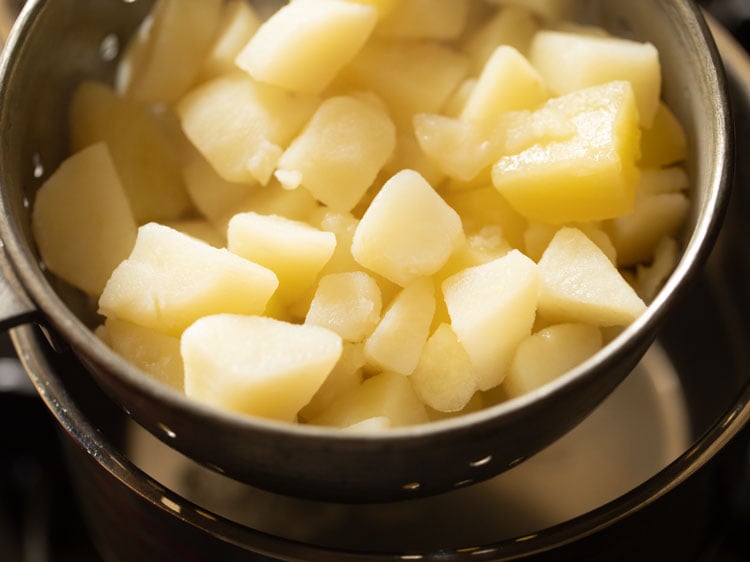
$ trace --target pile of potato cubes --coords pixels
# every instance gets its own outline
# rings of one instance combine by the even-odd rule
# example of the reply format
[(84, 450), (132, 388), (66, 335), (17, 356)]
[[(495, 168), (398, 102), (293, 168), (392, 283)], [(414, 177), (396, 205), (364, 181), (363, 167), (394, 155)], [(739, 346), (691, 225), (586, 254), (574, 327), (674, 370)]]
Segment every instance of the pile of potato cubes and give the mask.
[(96, 331), (113, 350), (150, 375), (197, 400), (246, 415), (367, 431), (420, 423), (478, 409), (532, 391), (592, 356), (619, 330), (639, 316), (678, 260), (677, 236), (689, 207), (685, 133), (662, 99), (659, 55), (651, 44), (612, 37), (602, 29), (566, 22), (562, 2), (535, 0), (295, 0), (266, 15), (245, 1), (159, 0), (119, 60), (115, 86), (85, 80), (74, 93), (69, 112), (72, 154), (40, 187), (33, 208), (33, 230), (42, 260), (52, 273), (93, 298), (104, 321)]

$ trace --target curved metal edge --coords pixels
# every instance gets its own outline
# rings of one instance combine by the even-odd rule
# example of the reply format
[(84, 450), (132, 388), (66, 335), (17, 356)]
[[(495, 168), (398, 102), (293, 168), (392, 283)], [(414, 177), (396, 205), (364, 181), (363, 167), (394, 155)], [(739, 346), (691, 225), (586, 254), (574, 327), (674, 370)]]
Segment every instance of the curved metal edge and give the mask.
[(11, 268), (4, 253), (0, 250), (0, 331), (4, 331), (10, 328), (23, 324), (34, 321), (39, 314), (38, 310), (26, 293)]

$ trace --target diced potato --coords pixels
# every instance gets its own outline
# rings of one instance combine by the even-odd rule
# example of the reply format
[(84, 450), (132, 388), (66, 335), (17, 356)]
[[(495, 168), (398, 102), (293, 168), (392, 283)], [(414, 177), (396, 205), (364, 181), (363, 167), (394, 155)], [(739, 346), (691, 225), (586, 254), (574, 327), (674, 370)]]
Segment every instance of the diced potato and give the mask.
[(638, 164), (644, 168), (657, 168), (674, 164), (685, 160), (687, 156), (687, 138), (684, 129), (674, 114), (664, 102), (660, 102), (651, 127), (643, 131), (642, 138), (642, 156)]
[(257, 80), (278, 86), (294, 92), (317, 94), (324, 90), (337, 74), (357, 53), (369, 37), (378, 19), (378, 10), (373, 6), (342, 0), (316, 0), (313, 7), (307, 2), (291, 2), (274, 13), (260, 28), (236, 58), (237, 65), (245, 70)]
[(401, 40), (381, 41), (372, 40), (366, 45), (342, 74), (342, 79), (353, 88), (371, 90), (386, 102), (394, 121), (401, 132), (412, 131), (412, 117), (417, 113), (438, 113), (451, 95), (465, 77), (468, 69), (468, 62), (465, 56), (450, 47), (434, 42)]
[(442, 269), (434, 275), (435, 280), (440, 282), (453, 275), (468, 268), (487, 263), (505, 255), (513, 249), (503, 236), (502, 228), (495, 225), (488, 225), (466, 237), (465, 244), (454, 253)]
[(437, 186), (445, 179), (445, 175), (425, 153), (420, 146), (412, 130), (407, 133), (401, 133), (397, 135), (396, 143), (396, 147), (391, 157), (382, 169), (382, 175), (389, 178), (401, 171), (405, 169), (414, 170), (424, 177), (430, 185)]
[(301, 298), (317, 279), (318, 275), (333, 254), (336, 244), (336, 238), (333, 233), (321, 231), (304, 222), (294, 221), (275, 215), (263, 215), (251, 212), (237, 214), (230, 220), (227, 233), (228, 243), (227, 247), (232, 252), (248, 260), (268, 268), (275, 273), (279, 281), (277, 295), (287, 303), (292, 303)]
[(184, 370), (182, 358), (180, 351), (180, 340), (175, 337), (169, 336), (141, 326), (117, 319), (106, 319), (104, 326), (107, 344), (118, 354), (138, 368), (155, 379), (180, 392), (184, 391)]
[(346, 342), (361, 342), (371, 334), (380, 320), (382, 304), (380, 290), (375, 280), (365, 272), (347, 272), (325, 275), (320, 281), (306, 317), (305, 323), (324, 327), (340, 335)]
[(254, 212), (265, 215), (278, 215), (293, 220), (305, 221), (318, 207), (317, 203), (308, 191), (303, 189), (293, 190), (283, 189), (277, 182), (273, 181), (269, 185), (252, 191), (241, 203), (219, 222), (226, 227), (233, 216), (243, 212)]
[(458, 38), (462, 33), (466, 24), (469, 8), (470, 0), (400, 0), (385, 18), (379, 23), (376, 31), (380, 36), (418, 39), (426, 39), (449, 40)]
[(175, 230), (193, 237), (217, 248), (225, 248), (227, 243), (226, 233), (218, 231), (212, 224), (205, 220), (199, 219), (184, 219), (186, 220), (167, 221), (160, 223)]
[(65, 160), (37, 191), (32, 214), (32, 231), (42, 259), (51, 272), (91, 296), (99, 296), (112, 272), (122, 260), (126, 258), (135, 243), (137, 226), (124, 190), (105, 143), (97, 143), (77, 153)]
[(335, 366), (322, 385), (307, 405), (300, 410), (299, 416), (302, 421), (307, 421), (317, 416), (330, 406), (337, 398), (355, 389), (363, 382), (365, 361), (363, 347), (361, 343), (356, 344), (344, 341), (341, 356)]
[(306, 405), (319, 389), (341, 356), (342, 344), (340, 337), (321, 327), (291, 324), (264, 317), (226, 314), (203, 317), (186, 329), (181, 338), (181, 348), (185, 369), (185, 392), (188, 397), (235, 412), (285, 421), (295, 421), (298, 411)]
[(635, 287), (640, 297), (647, 302), (651, 302), (655, 297), (677, 265), (679, 248), (677, 242), (672, 238), (666, 237), (658, 242), (653, 251), (653, 258), (650, 265), (638, 265), (636, 269)]
[(530, 48), (529, 58), (552, 90), (560, 95), (586, 88), (615, 81), (629, 81), (633, 87), (641, 125), (647, 128), (651, 126), (658, 108), (661, 92), (661, 75), (658, 51), (653, 45), (620, 38), (591, 36), (543, 29), (536, 34)]
[[(525, 254), (533, 260), (538, 262), (559, 228), (557, 225), (551, 225), (544, 223), (530, 223), (524, 234), (525, 250)], [(582, 231), (591, 241), (595, 243), (613, 264), (617, 265), (617, 251), (608, 233), (597, 223), (579, 223), (572, 225)]]
[(501, 383), (516, 347), (522, 339), (530, 334), (537, 308), (537, 297), (539, 289), (539, 274), (536, 264), (516, 249), (503, 256), (486, 264), (467, 269), (443, 281), (442, 288), (451, 321), (451, 327), (466, 350), (477, 373), (478, 379), (477, 385), (480, 390), (487, 390)]
[(584, 324), (558, 324), (544, 329), (528, 337), (520, 343), (509, 368), (508, 374), (503, 383), (504, 388), (510, 398), (525, 394), (555, 379), (595, 354), (602, 347), (603, 339), (599, 328)]
[(517, 6), (527, 9), (540, 16), (552, 22), (571, 16), (572, 0), (490, 0), (491, 2), (504, 7)]
[(543, 79), (525, 57), (511, 46), (500, 46), (492, 53), (468, 99), (461, 115), (461, 119), (482, 127), (495, 123), (502, 113), (535, 108), (547, 100), (550, 96)]
[(499, 10), (476, 31), (468, 36), (462, 46), (464, 51), (469, 55), (471, 62), (471, 76), (479, 75), (492, 54), (499, 46), (504, 45), (514, 48), (521, 53), (526, 55), (534, 35), (539, 30), (539, 24), (533, 13), (521, 6), (507, 6)]
[(390, 419), (385, 416), (375, 416), (350, 425), (341, 429), (348, 432), (363, 433), (374, 433), (381, 432), (390, 428), (393, 427)]
[(159, 0), (148, 19), (144, 21), (128, 47), (118, 78), (118, 90), (129, 97), (147, 102), (174, 102), (192, 86), (197, 78), (200, 68), (218, 29), (222, 11), (222, 0)]
[(425, 345), (417, 367), (410, 377), (415, 391), (426, 405), (440, 412), (456, 412), (465, 408), (477, 391), (477, 374), (467, 353), (448, 324), (441, 324), (427, 341)]
[(471, 398), (464, 408), (458, 411), (452, 412), (442, 412), (429, 407), (426, 408), (430, 421), (439, 421), (456, 417), (462, 415), (479, 411), (485, 406), (483, 398), (483, 393), (477, 391)]
[(632, 89), (628, 82), (613, 82), (588, 88), (548, 101), (546, 106), (562, 112), (577, 129), (577, 133), (571, 140), (535, 145), (517, 154), (503, 157), (493, 168), (493, 184), (519, 213), (530, 219), (557, 224), (568, 222), (600, 220), (622, 215), (632, 210), (638, 173), (635, 163), (639, 156), (640, 132)]
[(410, 170), (404, 170), (393, 177), (384, 185), (362, 218), (355, 232), (352, 245), (352, 254), (359, 264), (404, 287), (419, 277), (432, 275), (444, 265), (450, 256), (465, 240), (459, 215), (450, 208), (419, 174)]
[(585, 323), (597, 326), (626, 326), (633, 322), (647, 307), (607, 257), (584, 233), (577, 229), (565, 227), (558, 231), (538, 263), (541, 281), (539, 292), (539, 313), (552, 321)]
[(200, 72), (200, 80), (206, 80), (235, 71), (239, 68), (235, 65), (235, 59), (255, 33), (262, 23), (252, 5), (244, 0), (231, 0), (224, 5), (215, 39), (203, 62)]
[(425, 423), (429, 420), (424, 406), (413, 389), (409, 378), (396, 373), (381, 373), (364, 381), (360, 386), (338, 398), (320, 415), (310, 420), (311, 424), (345, 428), (372, 418), (384, 417), (389, 419), (388, 427), (397, 427)]
[[(300, 185), (309, 191), (315, 198), (334, 210), (349, 211), (356, 206), (394, 150), (396, 142), (395, 128), (384, 108), (373, 102), (355, 97), (342, 96), (330, 98), (323, 102), (303, 131), (291, 144), (278, 161), (277, 179), (286, 187), (293, 189)], [(296, 180), (290, 184), (284, 181), (291, 172)]]
[(278, 284), (278, 279), (273, 272), (223, 249), (218, 249), (168, 227), (153, 222), (139, 228), (133, 252), (113, 272), (102, 292), (99, 302), (100, 313), (109, 318), (114, 317), (178, 337), (185, 328), (201, 317), (218, 313), (261, 314)]
[(259, 83), (240, 72), (217, 78), (193, 89), (176, 106), (185, 134), (225, 180), (238, 183), (267, 182), (283, 150), (302, 128), (316, 108), (317, 100), (311, 97), (294, 95), (272, 86)]
[(374, 331), (365, 342), (364, 350), (368, 363), (386, 371), (407, 375), (411, 374), (415, 369), (424, 345), (427, 339), (435, 311), (435, 292), (432, 280), (426, 277), (417, 279), (405, 287), (393, 300)]
[(357, 3), (375, 7), (377, 9), (380, 19), (382, 19), (388, 15), (395, 7), (401, 0), (349, 0), (349, 1)]
[(108, 86), (95, 82), (85, 81), (78, 86), (71, 101), (69, 118), (72, 150), (77, 151), (99, 142), (106, 142), (136, 219), (140, 223), (157, 220), (178, 218), (190, 208), (190, 202), (180, 170), (178, 155), (170, 139), (157, 118), (146, 105), (120, 97)]

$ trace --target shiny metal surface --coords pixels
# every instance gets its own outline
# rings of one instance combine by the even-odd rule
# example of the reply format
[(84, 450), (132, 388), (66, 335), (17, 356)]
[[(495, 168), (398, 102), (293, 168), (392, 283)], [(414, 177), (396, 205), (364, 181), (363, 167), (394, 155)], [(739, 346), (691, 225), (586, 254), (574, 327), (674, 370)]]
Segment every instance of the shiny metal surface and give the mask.
[[(402, 499), (432, 494), (484, 480), (518, 464), (576, 426), (632, 369), (653, 340), (666, 313), (697, 274), (718, 231), (727, 194), (726, 187), (731, 168), (730, 121), (723, 76), (705, 26), (694, 4), (687, 2), (622, 3), (614, 0), (580, 1), (581, 16), (609, 27), (615, 32), (653, 41), (661, 52), (665, 69), (664, 94), (689, 133), (693, 207), (682, 259), (670, 280), (643, 316), (597, 356), (559, 380), (527, 396), (454, 420), (396, 430), (383, 437), (343, 435), (323, 428), (299, 427), (232, 416), (202, 407), (142, 376), (107, 349), (91, 332), (94, 322), (89, 301), (47, 276), (38, 262), (30, 235), (28, 209), (36, 188), (66, 154), (64, 114), (70, 91), (82, 77), (111, 77), (114, 62), (101, 59), (98, 48), (111, 33), (125, 40), (147, 9), (148, 2), (126, 3), (116, 0), (42, 0), (29, 2), (11, 36), (0, 67), (0, 134), (6, 143), (0, 163), (0, 230), (13, 271), (54, 332), (53, 339), (68, 343), (104, 389), (126, 408), (131, 416), (170, 445), (218, 471), (269, 489), (295, 495), (354, 501)], [(28, 320), (24, 317), (5, 318), (8, 323)], [(19, 343), (19, 355), (28, 353)]]

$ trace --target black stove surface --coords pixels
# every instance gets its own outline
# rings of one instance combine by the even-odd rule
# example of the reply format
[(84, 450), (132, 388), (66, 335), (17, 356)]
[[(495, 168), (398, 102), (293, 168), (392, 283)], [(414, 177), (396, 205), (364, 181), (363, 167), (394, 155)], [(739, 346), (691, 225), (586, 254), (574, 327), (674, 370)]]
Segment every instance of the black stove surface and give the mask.
[[(17, 361), (7, 335), (0, 333), (0, 427), (4, 428), (0, 436), (0, 560), (7, 562), (101, 562), (100, 558), (90, 538), (65, 465), (56, 423), (34, 390)], [(635, 524), (626, 520), (620, 524), (622, 541), (639, 535), (646, 529), (658, 529), (659, 533), (645, 532), (645, 536), (658, 536), (666, 542), (692, 536), (690, 551), (679, 559), (699, 562), (737, 562), (750, 560), (750, 542), (747, 538), (750, 527), (750, 427), (740, 434), (715, 458), (688, 481), (646, 511)], [(750, 51), (750, 0), (704, 0), (702, 4)], [(659, 552), (680, 552), (679, 548), (666, 544), (652, 550), (655, 559), (664, 559)], [(702, 508), (683, 510), (681, 506), (697, 504)], [(618, 544), (612, 544), (613, 559), (621, 559), (615, 554)], [(680, 517), (680, 513), (690, 513), (690, 522)], [(695, 519), (696, 510), (702, 514), (700, 520)]]

